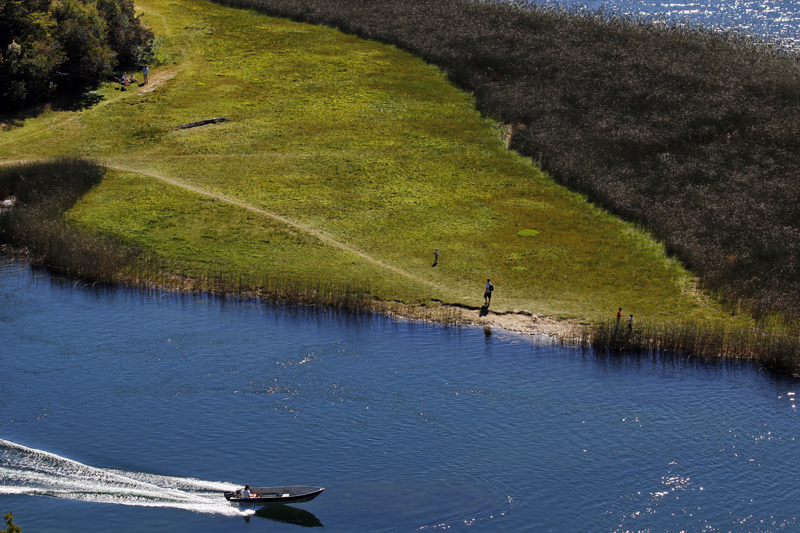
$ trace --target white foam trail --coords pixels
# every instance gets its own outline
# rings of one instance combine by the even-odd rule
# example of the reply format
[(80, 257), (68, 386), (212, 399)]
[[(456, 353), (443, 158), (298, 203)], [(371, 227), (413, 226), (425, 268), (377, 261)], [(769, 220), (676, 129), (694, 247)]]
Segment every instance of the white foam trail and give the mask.
[(194, 478), (172, 477), (110, 469), (95, 468), (57, 455), (0, 439), (0, 494), (16, 494), (37, 495), (85, 501), (156, 507), (171, 507), (202, 513), (220, 514), (232, 516), (242, 516), (253, 512), (248, 510), (242, 510), (224, 500), (222, 492), (239, 487), (231, 483), (199, 480)]

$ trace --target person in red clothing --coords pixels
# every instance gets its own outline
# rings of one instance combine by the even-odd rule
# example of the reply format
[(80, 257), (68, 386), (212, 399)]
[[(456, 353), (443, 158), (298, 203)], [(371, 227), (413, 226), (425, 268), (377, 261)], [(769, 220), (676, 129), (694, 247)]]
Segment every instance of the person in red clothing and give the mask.
[(621, 317), (621, 312), (622, 308), (620, 307), (617, 314), (616, 319), (616, 329), (619, 329), (620, 325)]

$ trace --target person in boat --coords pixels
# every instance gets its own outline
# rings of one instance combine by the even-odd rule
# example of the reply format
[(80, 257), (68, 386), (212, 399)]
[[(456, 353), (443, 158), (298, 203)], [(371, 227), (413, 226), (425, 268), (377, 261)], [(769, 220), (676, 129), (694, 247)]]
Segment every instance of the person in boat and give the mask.
[(249, 484), (247, 485), (246, 485), (242, 492), (242, 496), (240, 496), (244, 499), (257, 497), (257, 494), (251, 492)]

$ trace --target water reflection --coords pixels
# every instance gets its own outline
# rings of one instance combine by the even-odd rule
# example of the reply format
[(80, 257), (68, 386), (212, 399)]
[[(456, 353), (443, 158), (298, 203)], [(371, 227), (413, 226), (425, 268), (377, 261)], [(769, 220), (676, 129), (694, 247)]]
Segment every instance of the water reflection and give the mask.
[[(265, 506), (255, 511), (254, 516), (264, 518), (281, 523), (297, 525), (303, 527), (324, 527), (320, 520), (312, 513), (306, 510), (286, 505), (277, 505)], [(247, 516), (245, 520), (250, 521), (250, 516)]]

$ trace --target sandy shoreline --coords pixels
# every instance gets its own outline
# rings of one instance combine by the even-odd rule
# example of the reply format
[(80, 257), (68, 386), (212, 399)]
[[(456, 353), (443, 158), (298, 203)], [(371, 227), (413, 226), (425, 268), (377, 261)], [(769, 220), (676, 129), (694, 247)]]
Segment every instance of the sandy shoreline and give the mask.
[(565, 321), (561, 321), (551, 317), (544, 317), (529, 313), (522, 312), (495, 313), (490, 310), (486, 313), (479, 310), (461, 309), (467, 326), (488, 327), (525, 335), (545, 335), (557, 338), (562, 337), (571, 331), (575, 325)]

